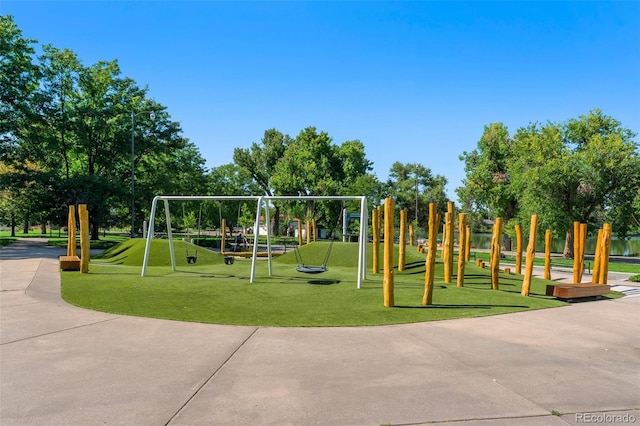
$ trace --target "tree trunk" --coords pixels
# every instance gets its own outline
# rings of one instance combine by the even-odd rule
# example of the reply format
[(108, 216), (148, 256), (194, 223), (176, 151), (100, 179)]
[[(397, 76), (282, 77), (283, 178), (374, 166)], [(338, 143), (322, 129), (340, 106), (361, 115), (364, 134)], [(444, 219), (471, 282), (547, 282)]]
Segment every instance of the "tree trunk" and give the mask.
[(90, 222), (90, 233), (91, 235), (90, 240), (99, 240), (99, 228), (97, 224), (92, 222)]
[(41, 234), (43, 235), (47, 235), (47, 224), (45, 220), (41, 225)]
[(271, 234), (275, 236), (279, 236), (280, 216), (280, 208), (277, 204), (275, 207), (274, 215), (272, 223), (272, 227)]
[(15, 213), (12, 209), (11, 214), (11, 237), (15, 237), (16, 236), (15, 232), (16, 224), (16, 220)]
[(567, 259), (571, 259), (574, 257), (573, 244), (573, 228), (571, 227), (566, 233), (565, 246), (563, 252), (563, 258)]
[(505, 233), (502, 245), (504, 251), (512, 251), (512, 239), (509, 235)]
[(28, 234), (29, 230), (29, 220), (27, 219), (25, 219), (23, 227), (23, 234)]

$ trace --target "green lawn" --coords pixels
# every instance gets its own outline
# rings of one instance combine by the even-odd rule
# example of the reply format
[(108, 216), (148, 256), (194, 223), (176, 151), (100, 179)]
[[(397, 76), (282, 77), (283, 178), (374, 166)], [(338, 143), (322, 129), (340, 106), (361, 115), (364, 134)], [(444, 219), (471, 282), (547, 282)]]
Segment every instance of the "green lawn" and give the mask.
[[(411, 249), (407, 250), (407, 269), (402, 272), (395, 271), (395, 308), (383, 307), (382, 274), (372, 275), (370, 266), (361, 289), (356, 288), (357, 243), (334, 243), (327, 272), (316, 275), (301, 274), (295, 270), (296, 260), (292, 252), (273, 260), (273, 276), (268, 276), (266, 260), (258, 261), (255, 283), (249, 283), (251, 259), (236, 259), (233, 265), (225, 265), (220, 254), (199, 247), (197, 264), (186, 264), (186, 243), (176, 240), (177, 272), (171, 272), (167, 240), (153, 240), (147, 277), (140, 277), (145, 242), (139, 239), (125, 242), (109, 250), (99, 259), (92, 259), (89, 273), (62, 272), (62, 296), (70, 303), (91, 309), (120, 314), (209, 323), (272, 326), (352, 326), (394, 324), (492, 315), (536, 309), (559, 307), (567, 304), (544, 295), (547, 281), (534, 278), (530, 297), (520, 296), (522, 275), (501, 275), (499, 292), (491, 290), (489, 271), (467, 262), (464, 288), (449, 284), (442, 283), (442, 263), (438, 263), (432, 306), (421, 306), (424, 287), (424, 255)], [(321, 264), (328, 246), (325, 241), (304, 246), (301, 251), (306, 264)], [(190, 255), (195, 249), (189, 246)], [(371, 252), (368, 256), (371, 265)]]

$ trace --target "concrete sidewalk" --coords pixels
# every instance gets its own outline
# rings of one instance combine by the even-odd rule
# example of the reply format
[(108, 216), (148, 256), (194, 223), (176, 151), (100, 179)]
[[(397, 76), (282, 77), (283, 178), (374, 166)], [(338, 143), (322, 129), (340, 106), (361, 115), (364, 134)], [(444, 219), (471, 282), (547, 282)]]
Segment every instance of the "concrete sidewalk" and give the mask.
[(208, 325), (113, 315), (72, 307), (61, 300), (57, 255), (62, 253), (33, 242), (20, 242), (0, 250), (0, 425), (211, 425), (378, 425), (383, 424), (512, 425), (615, 424), (640, 420), (640, 297), (572, 304), (567, 307), (481, 318), (378, 327), (331, 328), (269, 328)]

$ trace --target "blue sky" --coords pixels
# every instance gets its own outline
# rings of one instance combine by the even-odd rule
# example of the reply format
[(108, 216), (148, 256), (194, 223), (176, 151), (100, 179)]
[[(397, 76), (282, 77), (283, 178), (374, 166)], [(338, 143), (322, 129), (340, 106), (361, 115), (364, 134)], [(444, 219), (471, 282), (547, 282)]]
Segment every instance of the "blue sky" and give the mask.
[(384, 181), (393, 162), (420, 163), (449, 180), (447, 191), (453, 199), (464, 175), (464, 167), (458, 156), (475, 148), (486, 124), (502, 121), (512, 132), (533, 122), (561, 122), (598, 108), (640, 134), (640, 2), (429, 2), (360, 2), (73, 1), (0, 0), (0, 13), (12, 15), (25, 36), (75, 51), (86, 66), (101, 60), (118, 59), (123, 75), (150, 89), (149, 96), (166, 106), (173, 119), (181, 123), (185, 136), (196, 144), (210, 168), (231, 162), (233, 149), (259, 142), (266, 129), (275, 128), (294, 137), (309, 125), (327, 132), (337, 144), (354, 139), (362, 140), (377, 176)]

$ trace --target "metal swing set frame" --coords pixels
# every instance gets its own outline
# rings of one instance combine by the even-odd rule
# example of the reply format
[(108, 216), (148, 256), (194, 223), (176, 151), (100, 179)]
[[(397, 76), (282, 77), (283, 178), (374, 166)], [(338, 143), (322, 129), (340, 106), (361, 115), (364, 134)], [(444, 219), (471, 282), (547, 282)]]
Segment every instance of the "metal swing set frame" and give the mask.
[[(360, 227), (357, 274), (357, 289), (361, 288), (362, 282), (366, 277), (366, 249), (368, 222), (367, 202), (365, 196), (226, 196), (222, 195), (206, 196), (185, 196), (157, 195), (152, 202), (141, 275), (142, 277), (146, 276), (151, 243), (154, 235), (154, 224), (159, 202), (163, 202), (164, 207), (172, 269), (176, 271), (175, 253), (171, 226), (170, 201), (223, 201), (227, 200), (246, 201), (256, 201), (256, 213), (253, 232), (255, 236), (252, 249), (252, 260), (250, 282), (254, 283), (258, 249), (258, 240), (261, 214), (264, 210), (264, 220), (266, 224), (270, 223), (269, 205), (271, 201), (305, 201), (310, 200), (341, 201), (360, 201)], [(272, 262), (271, 231), (270, 226), (266, 226), (268, 274), (272, 276)]]

